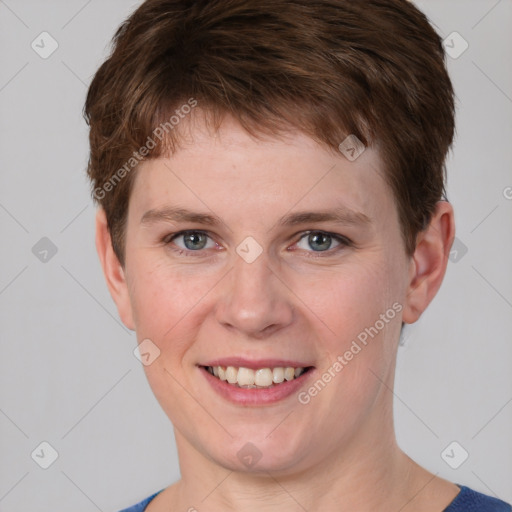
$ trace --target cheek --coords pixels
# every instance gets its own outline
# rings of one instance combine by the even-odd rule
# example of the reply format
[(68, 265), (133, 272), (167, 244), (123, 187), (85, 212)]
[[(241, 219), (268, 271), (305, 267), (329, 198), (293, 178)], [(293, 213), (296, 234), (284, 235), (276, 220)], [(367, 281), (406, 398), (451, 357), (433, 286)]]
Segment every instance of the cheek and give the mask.
[(173, 375), (181, 381), (182, 365), (193, 342), (197, 338), (201, 323), (197, 316), (201, 312), (205, 294), (216, 282), (205, 275), (198, 277), (178, 272), (176, 268), (141, 251), (140, 256), (135, 256), (132, 261), (132, 275), (137, 277), (130, 291), (130, 297), (138, 341), (148, 339), (156, 345), (159, 355), (151, 365), (144, 368), (149, 382), (158, 398), (159, 390), (168, 393), (168, 397), (176, 396), (179, 390), (173, 382)]
[(165, 339), (186, 317), (201, 300), (207, 290), (211, 289), (215, 283), (214, 275), (203, 272), (197, 276), (197, 269), (185, 270), (169, 264), (165, 257), (153, 257), (150, 251), (141, 251), (132, 258), (131, 275), (136, 276), (136, 282), (131, 289), (130, 297), (137, 329), (144, 336), (152, 335), (159, 339)]
[(327, 276), (316, 281), (314, 288), (302, 287), (301, 295), (304, 296), (304, 301), (328, 327), (331, 335), (339, 336), (343, 339), (354, 337), (366, 327), (374, 324), (379, 318), (380, 314), (385, 313), (399, 297), (399, 288), (393, 275), (393, 269), (379, 262), (356, 265), (351, 265), (331, 273)]
[(392, 265), (385, 264), (386, 259), (382, 254), (371, 262), (344, 268), (330, 274), (329, 278), (324, 280), (321, 294), (308, 293), (306, 288), (301, 288), (305, 303), (310, 305), (315, 315), (309, 315), (314, 323), (316, 334), (320, 334), (319, 344), (322, 357), (321, 371), (336, 375), (331, 379), (328, 374), (325, 378), (337, 382), (330, 389), (338, 396), (332, 400), (340, 400), (351, 407), (368, 399), (379, 386), (379, 382), (371, 372), (382, 377), (394, 363), (401, 322), (400, 284), (397, 280), (397, 272)]
[(150, 252), (140, 251), (140, 255), (135, 253), (131, 261), (131, 275), (137, 277), (130, 291), (130, 295), (138, 340), (150, 339), (157, 347), (158, 355), (150, 365), (144, 366), (146, 377), (157, 399), (173, 422), (180, 423), (180, 415), (175, 413), (182, 409), (184, 397), (183, 386), (188, 387), (186, 380), (188, 376), (183, 367), (194, 341), (198, 339), (201, 322), (199, 315), (203, 314), (207, 291), (213, 287), (216, 281), (213, 276), (202, 274), (198, 276), (171, 265), (162, 257), (155, 258)]
[(332, 274), (324, 283), (322, 295), (305, 297), (304, 303), (315, 304), (310, 308), (316, 315), (309, 315), (314, 325), (315, 334), (322, 333), (319, 340), (322, 359), (318, 379), (306, 393), (311, 396), (311, 405), (319, 416), (320, 410), (336, 419), (330, 426), (333, 438), (341, 436), (337, 429), (341, 421), (349, 432), (372, 411), (373, 405), (382, 386), (380, 379), (386, 381), (388, 372), (394, 365), (398, 335), (400, 330), (400, 306), (398, 288), (393, 269), (382, 264), (383, 258), (376, 259), (374, 263), (344, 269)]

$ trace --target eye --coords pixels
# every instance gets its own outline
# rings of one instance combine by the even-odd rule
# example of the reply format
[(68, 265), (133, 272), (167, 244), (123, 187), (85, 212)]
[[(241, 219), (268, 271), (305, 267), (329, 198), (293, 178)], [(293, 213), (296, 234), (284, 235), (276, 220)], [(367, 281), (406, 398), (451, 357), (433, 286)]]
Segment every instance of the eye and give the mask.
[[(168, 235), (162, 239), (162, 242), (172, 250), (180, 254), (200, 256), (206, 256), (206, 252), (202, 249), (214, 249), (218, 246), (205, 231), (193, 230), (186, 230), (180, 232)], [(310, 253), (329, 253), (325, 256), (331, 255), (346, 247), (351, 245), (351, 241), (346, 237), (332, 233), (320, 231), (309, 231), (303, 234), (295, 246), (307, 252), (309, 257), (319, 257), (324, 255), (319, 254), (314, 256)], [(333, 241), (337, 244), (332, 248)], [(176, 241), (182, 240), (182, 245)], [(305, 243), (308, 247), (300, 246)]]
[[(350, 241), (345, 237), (331, 233), (320, 231), (310, 231), (302, 235), (296, 246), (309, 252), (311, 252), (308, 248), (300, 245), (304, 241), (306, 245), (313, 249), (313, 252), (322, 252), (320, 253), (329, 252), (336, 252), (346, 246), (350, 246)], [(333, 240), (337, 245), (332, 248)]]
[[(202, 231), (188, 230), (189, 231), (184, 231), (165, 237), (163, 241), (166, 245), (171, 245), (171, 243), (177, 246), (177, 249), (173, 249), (180, 253), (195, 252), (199, 252), (203, 249), (215, 248), (216, 244), (208, 235), (208, 234)], [(183, 246), (175, 242), (181, 239), (183, 240)], [(210, 238), (211, 244), (207, 245)]]

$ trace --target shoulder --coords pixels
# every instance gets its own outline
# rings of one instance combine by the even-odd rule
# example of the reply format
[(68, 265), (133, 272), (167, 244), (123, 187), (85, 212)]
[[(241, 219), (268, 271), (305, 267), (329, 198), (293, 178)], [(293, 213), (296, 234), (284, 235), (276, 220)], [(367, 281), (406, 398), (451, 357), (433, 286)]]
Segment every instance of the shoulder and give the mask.
[(446, 508), (444, 512), (512, 512), (512, 506), (501, 500), (481, 493), (467, 487), (459, 485), (461, 489), (460, 493), (455, 498), (450, 505)]
[(161, 491), (160, 491), (158, 492), (157, 492), (133, 506), (124, 509), (119, 512), (143, 512), (149, 504)]

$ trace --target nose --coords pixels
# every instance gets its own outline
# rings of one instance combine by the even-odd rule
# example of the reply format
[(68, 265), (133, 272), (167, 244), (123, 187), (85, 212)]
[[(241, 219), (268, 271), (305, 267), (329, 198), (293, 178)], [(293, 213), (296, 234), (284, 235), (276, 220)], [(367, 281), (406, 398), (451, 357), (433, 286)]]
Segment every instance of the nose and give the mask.
[(248, 263), (240, 257), (235, 258), (234, 267), (222, 282), (221, 294), (216, 307), (216, 319), (224, 327), (232, 331), (237, 331), (252, 339), (263, 339), (293, 323), (294, 309), (291, 297), (292, 293), (285, 283), (283, 277), (270, 268), (268, 259), (264, 251), (254, 262)]

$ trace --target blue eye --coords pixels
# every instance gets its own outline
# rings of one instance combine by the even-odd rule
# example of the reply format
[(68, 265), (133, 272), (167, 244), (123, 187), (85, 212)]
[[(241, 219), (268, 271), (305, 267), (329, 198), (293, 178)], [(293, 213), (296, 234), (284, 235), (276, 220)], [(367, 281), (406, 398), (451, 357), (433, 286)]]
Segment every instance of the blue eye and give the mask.
[[(162, 242), (172, 250), (182, 255), (207, 256), (209, 252), (202, 249), (214, 249), (218, 246), (205, 231), (193, 230), (186, 230), (174, 234), (168, 235), (162, 239)], [(333, 255), (343, 248), (351, 245), (351, 241), (345, 237), (332, 233), (321, 231), (309, 231), (304, 233), (295, 245), (300, 249), (306, 251), (308, 257), (322, 257), (326, 252), (325, 256)], [(300, 247), (300, 245), (304, 239), (308, 247)], [(181, 239), (183, 246), (175, 242)], [(332, 248), (333, 241), (337, 244)]]
[(169, 244), (180, 238), (183, 239), (184, 247), (181, 247), (178, 245), (180, 252), (184, 251), (197, 252), (203, 249), (215, 247), (215, 244), (212, 239), (213, 245), (207, 247), (207, 241), (209, 237), (205, 232), (199, 231), (194, 231), (191, 230), (187, 231), (183, 231), (174, 235), (170, 238), (166, 237), (165, 243)]
[[(350, 245), (350, 241), (344, 237), (331, 233), (320, 231), (309, 231), (302, 236), (296, 245), (301, 249), (311, 252), (321, 253), (328, 252), (336, 252), (339, 248)], [(299, 245), (304, 239), (309, 247), (301, 247)], [(332, 245), (333, 240), (338, 244), (333, 248)], [(312, 247), (312, 252), (307, 249)]]

